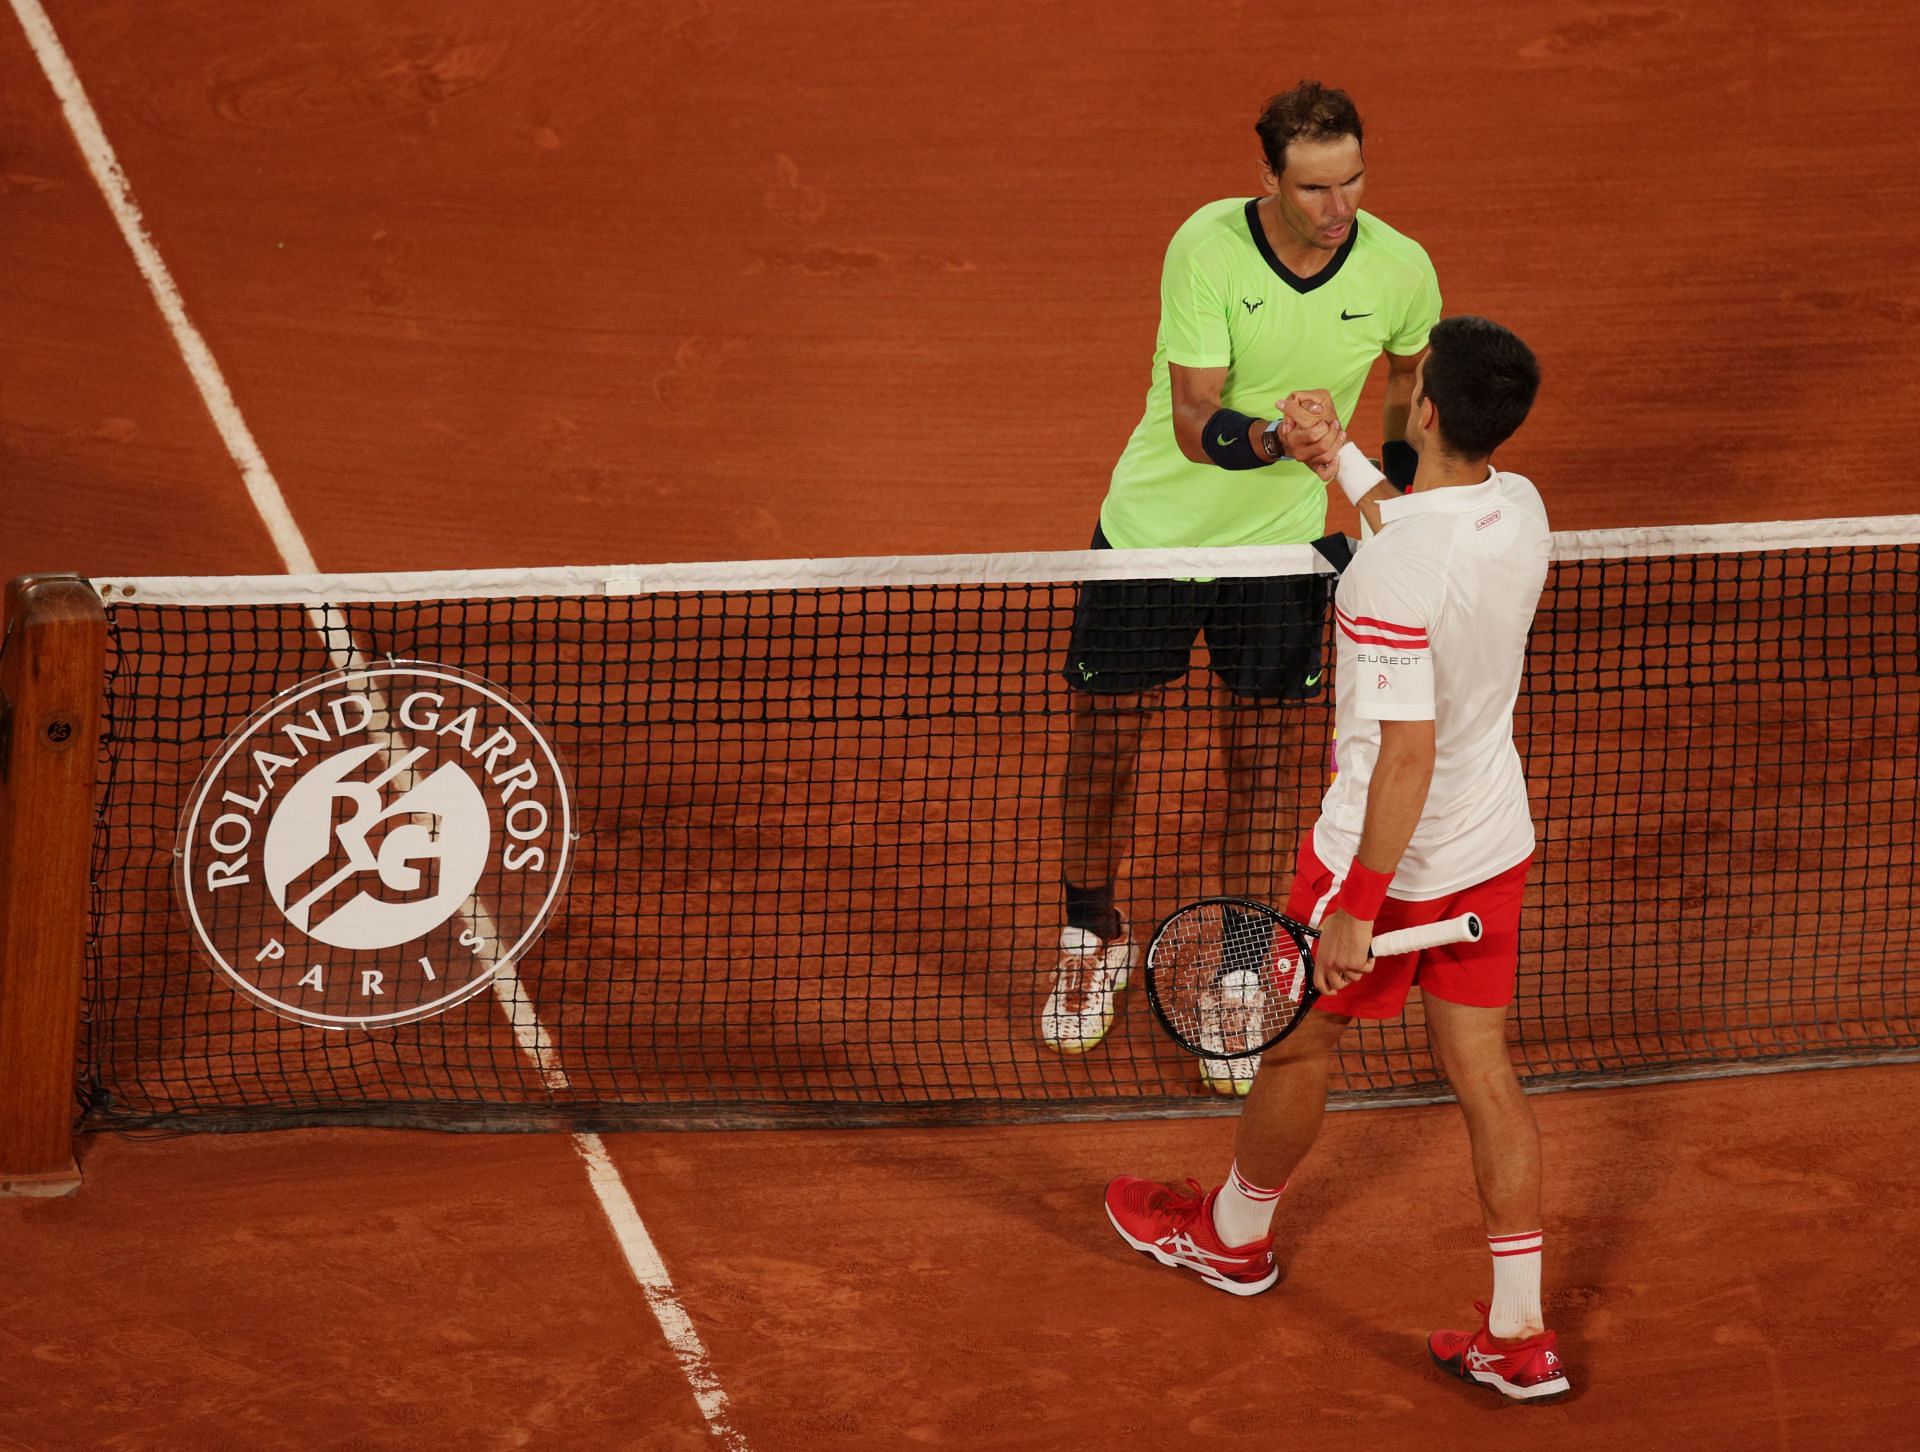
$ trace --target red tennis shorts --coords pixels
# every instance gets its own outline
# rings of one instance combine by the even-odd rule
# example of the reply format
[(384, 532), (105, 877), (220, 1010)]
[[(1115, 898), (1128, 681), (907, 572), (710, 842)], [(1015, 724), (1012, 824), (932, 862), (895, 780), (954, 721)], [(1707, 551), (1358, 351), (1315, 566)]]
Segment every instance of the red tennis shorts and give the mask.
[[(1518, 957), (1518, 929), (1524, 887), (1532, 858), (1494, 877), (1439, 898), (1412, 902), (1388, 896), (1374, 925), (1375, 934), (1447, 919), (1470, 911), (1479, 914), (1483, 927), (1482, 939), (1378, 959), (1372, 970), (1340, 992), (1319, 998), (1318, 1009), (1364, 1019), (1392, 1019), (1402, 1012), (1409, 989), (1417, 983), (1425, 994), (1464, 1006), (1493, 1007), (1508, 1005), (1514, 996)], [(1296, 920), (1317, 926), (1335, 887), (1335, 876), (1317, 857), (1310, 832), (1301, 847), (1286, 914)]]

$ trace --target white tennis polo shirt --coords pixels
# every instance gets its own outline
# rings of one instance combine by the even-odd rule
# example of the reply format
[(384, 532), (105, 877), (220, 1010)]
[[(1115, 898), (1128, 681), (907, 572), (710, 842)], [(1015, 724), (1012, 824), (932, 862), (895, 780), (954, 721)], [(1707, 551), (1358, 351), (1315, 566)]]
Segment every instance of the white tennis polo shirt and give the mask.
[(1549, 565), (1550, 531), (1544, 504), (1529, 479), (1492, 470), (1484, 483), (1411, 493), (1381, 504), (1382, 529), (1356, 552), (1335, 593), (1337, 772), (1314, 830), (1314, 850), (1324, 865), (1343, 878), (1361, 839), (1369, 783), (1378, 754), (1381, 720), (1434, 720), (1437, 752), (1431, 787), (1417, 828), (1395, 875), (1388, 895), (1412, 901), (1440, 897), (1496, 876), (1528, 858), (1536, 845), (1522, 765), (1513, 740), (1513, 714), (1523, 673), (1527, 638)]

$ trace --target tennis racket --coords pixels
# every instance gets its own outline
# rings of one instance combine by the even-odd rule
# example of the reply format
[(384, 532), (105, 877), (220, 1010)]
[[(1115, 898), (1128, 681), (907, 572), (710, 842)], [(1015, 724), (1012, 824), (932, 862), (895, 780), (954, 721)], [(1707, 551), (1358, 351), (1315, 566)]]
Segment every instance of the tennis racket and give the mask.
[[(1182, 906), (1158, 926), (1147, 952), (1144, 981), (1151, 1009), (1167, 1033), (1188, 1052), (1209, 1059), (1230, 1060), (1255, 1056), (1283, 1040), (1306, 1017), (1320, 993), (1313, 983), (1311, 945), (1320, 932), (1249, 898), (1215, 897)], [(1479, 939), (1483, 929), (1478, 915), (1467, 913), (1452, 919), (1381, 934), (1370, 945), (1375, 958)]]

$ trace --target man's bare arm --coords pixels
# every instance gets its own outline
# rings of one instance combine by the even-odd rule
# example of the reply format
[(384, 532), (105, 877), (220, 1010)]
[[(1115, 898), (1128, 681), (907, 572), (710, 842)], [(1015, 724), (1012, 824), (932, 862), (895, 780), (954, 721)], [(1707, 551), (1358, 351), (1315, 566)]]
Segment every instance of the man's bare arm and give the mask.
[[(1380, 748), (1369, 782), (1363, 832), (1355, 860), (1372, 872), (1390, 875), (1396, 870), (1418, 824), (1430, 788), (1436, 755), (1436, 728), (1433, 720), (1407, 721), (1382, 721)], [(1315, 956), (1316, 976), (1324, 990), (1337, 991), (1369, 969), (1372, 927), (1335, 907), (1321, 924), (1322, 934)]]
[[(1176, 443), (1182, 455), (1193, 463), (1205, 464), (1210, 462), (1202, 441), (1204, 428), (1212, 415), (1222, 407), (1221, 398), (1228, 374), (1228, 368), (1191, 368), (1169, 362), (1172, 402), (1172, 421)], [(1261, 447), (1256, 432), (1249, 430), (1249, 442), (1256, 451)]]
[(1431, 783), (1438, 748), (1434, 720), (1382, 720), (1379, 754), (1369, 781), (1367, 805), (1357, 858), (1371, 870), (1386, 874), (1395, 872), (1419, 822)]
[[(1212, 416), (1223, 407), (1222, 398), (1228, 375), (1228, 368), (1191, 368), (1169, 362), (1173, 427), (1177, 446), (1184, 457), (1195, 463), (1210, 463), (1203, 434)], [(1323, 451), (1329, 463), (1336, 445), (1326, 445), (1332, 431), (1322, 428), (1288, 430), (1285, 442), (1286, 454), (1312, 466)], [(1247, 427), (1247, 441), (1257, 456), (1265, 458), (1262, 437), (1267, 421), (1255, 418)]]
[(1403, 442), (1411, 409), (1415, 374), (1427, 351), (1424, 347), (1420, 352), (1409, 355), (1384, 354), (1388, 364), (1383, 415), (1383, 441)]

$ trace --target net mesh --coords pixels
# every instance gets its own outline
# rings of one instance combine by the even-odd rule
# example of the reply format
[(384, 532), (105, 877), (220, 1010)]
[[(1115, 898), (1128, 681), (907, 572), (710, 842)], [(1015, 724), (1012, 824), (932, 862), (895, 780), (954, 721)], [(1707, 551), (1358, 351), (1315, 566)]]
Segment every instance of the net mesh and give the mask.
[[(343, 1120), (483, 1127), (747, 1124), (1193, 1113), (1226, 1108), (1130, 993), (1097, 1048), (1065, 1056), (1043, 1045), (1040, 1020), (1058, 955), (1065, 840), (1086, 841), (1074, 712), (1138, 737), (1116, 896), (1140, 937), (1183, 900), (1260, 885), (1276, 900), (1327, 779), (1330, 659), (1288, 658), (1298, 699), (1252, 705), (1222, 690), (1212, 667), (1245, 650), (1229, 553), (1200, 591), (1206, 633), (1150, 702), (1070, 691), (1064, 679), (1086, 555), (980, 559), (944, 582), (886, 583), (873, 566), (816, 573), (851, 583), (767, 584), (764, 569), (594, 587), (446, 577), (440, 598), (379, 600), (379, 581), (247, 593), (239, 582), (174, 605), (163, 581), (107, 585), (110, 639), (80, 1079), (83, 1119), (96, 1126), (244, 1127)], [(1512, 1041), (1523, 1078), (1547, 1085), (1913, 1054), (1920, 1046), (1910, 974), (1920, 701), (1920, 521), (1885, 521), (1825, 543), (1719, 532), (1559, 536), (1515, 722), (1542, 840), (1527, 899)], [(220, 744), (279, 693), (352, 660), (430, 662), (484, 678), (526, 706), (572, 777), (574, 864), (542, 936), (472, 998), (412, 1023), (329, 1030), (266, 1010), (210, 965), (175, 897), (183, 812)], [(1357, 1026), (1337, 1063), (1336, 1098), (1428, 1097), (1441, 1089), (1416, 996), (1403, 1020)], [(1139, 627), (1165, 628), (1159, 596)]]

